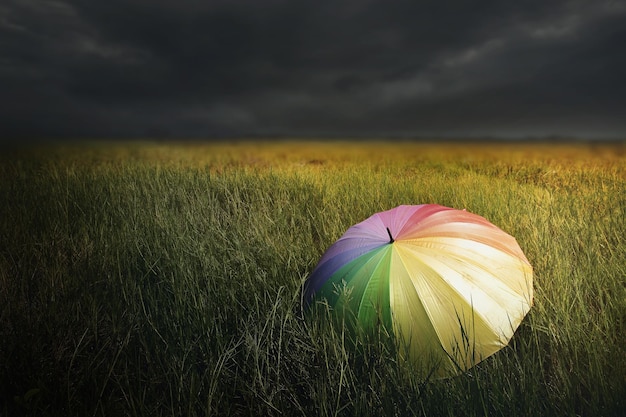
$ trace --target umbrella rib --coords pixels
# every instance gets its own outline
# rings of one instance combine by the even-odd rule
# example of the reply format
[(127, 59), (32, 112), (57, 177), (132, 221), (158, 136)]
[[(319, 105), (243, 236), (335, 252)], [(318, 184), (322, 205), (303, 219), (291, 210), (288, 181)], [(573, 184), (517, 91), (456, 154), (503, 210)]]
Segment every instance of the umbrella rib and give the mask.
[[(515, 297), (516, 298), (524, 295), (517, 291), (508, 283), (498, 278), (499, 277), (489, 269), (484, 267), (482, 263), (465, 254), (461, 255), (456, 252), (454, 259), (459, 262), (465, 263), (471, 266), (482, 274), (488, 275), (494, 278), (500, 284), (499, 291), (505, 292)], [(426, 256), (440, 263), (436, 258), (424, 252), (437, 253), (436, 249), (423, 245), (417, 245), (418, 240), (406, 240), (402, 243), (408, 243), (419, 247), (419, 251), (421, 255)], [(497, 299), (490, 297), (496, 303), (506, 310), (509, 306), (508, 304), (504, 304)], [(520, 259), (506, 252), (498, 251), (512, 259)], [(518, 261), (522, 264), (527, 264), (521, 260)], [(426, 238), (422, 238), (421, 241), (426, 242)], [(443, 244), (439, 240), (436, 244)], [(483, 243), (477, 242), (477, 243), (481, 244)]]
[[(372, 257), (367, 261), (361, 265), (354, 271), (352, 273), (353, 276), (359, 276), (361, 270), (367, 267), (371, 267), (372, 271), (376, 271), (385, 258), (387, 253), (381, 253), (378, 259), (374, 260), (376, 257)], [(358, 302), (355, 306), (356, 308), (356, 317), (358, 317), (361, 312), (361, 307), (363, 306), (363, 302), (367, 293), (367, 290), (369, 286), (369, 282), (364, 285), (363, 290), (359, 297)], [(385, 248), (376, 248), (382, 251)], [(375, 262), (374, 264), (370, 264), (370, 262)]]
[[(483, 324), (494, 331), (498, 331), (498, 336), (500, 337), (504, 336), (505, 341), (511, 337), (501, 333), (504, 329), (499, 328), (497, 329), (492, 326), (492, 322), (479, 310), (474, 308), (473, 303), (473, 299), (468, 300), (457, 288), (445, 279), (441, 279), (441, 282), (450, 290), (459, 296), (459, 298), (469, 305), (474, 317), (472, 322), (475, 327), (476, 319), (480, 320)], [(508, 306), (504, 306), (496, 299), (494, 299), (487, 294), (490, 300), (491, 300), (506, 312), (509, 323), (510, 321), (510, 315), (506, 307)], [(441, 274), (429, 264), (420, 259), (419, 262), (432, 271), (434, 271), (437, 276), (441, 276)], [(441, 264), (442, 262), (427, 253), (420, 253), (420, 255), (430, 258), (434, 262)], [(428, 248), (424, 248), (428, 252), (432, 252), (432, 249)], [(489, 273), (490, 272), (480, 268), (485, 272)]]
[[(445, 285), (462, 299), (466, 302), (468, 302), (474, 314), (480, 317), (483, 322), (489, 323), (489, 321), (477, 310), (473, 308), (473, 301), (470, 296), (470, 300), (467, 300), (460, 291), (449, 282), (444, 279), (440, 279)], [(442, 263), (441, 262), (425, 253), (424, 255), (432, 259), (436, 262)], [(432, 270), (436, 272), (436, 270), (429, 266)], [(495, 300), (498, 305), (500, 304)], [(488, 273), (490, 271), (484, 271)], [(437, 274), (440, 275), (442, 274)]]
[[(468, 337), (468, 331), (472, 330), (472, 334), (476, 334), (476, 329), (480, 328), (484, 328), (495, 335), (497, 335), (500, 346), (504, 345), (506, 340), (508, 341), (509, 337), (500, 333), (501, 329), (496, 329), (492, 327), (491, 323), (479, 310), (474, 308), (473, 299), (468, 300), (450, 283), (441, 277), (441, 273), (439, 272), (428, 263), (416, 256), (415, 260), (420, 263), (423, 267), (431, 272), (433, 276), (440, 277), (440, 281), (450, 291), (457, 295), (459, 300), (466, 306), (461, 305), (458, 311), (455, 307), (455, 312), (458, 323), (461, 327), (461, 340), (456, 341), (458, 347), (465, 346), (469, 348), (474, 345), (469, 342), (476, 343), (475, 337)], [(454, 348), (448, 345), (444, 340), (442, 335), (434, 325), (433, 327), (442, 346), (448, 346), (444, 349), (449, 356), (448, 348)], [(464, 325), (463, 317), (458, 314), (463, 311), (467, 306), (471, 312), (467, 319), (470, 320), (467, 324), (469, 328)], [(422, 303), (429, 318), (433, 321), (433, 317), (430, 310)], [(451, 361), (457, 366), (460, 365), (454, 361)], [(414, 284), (415, 290), (418, 291)], [(485, 357), (491, 354), (490, 352)]]
[[(437, 337), (439, 343), (443, 348), (444, 342), (441, 334), (438, 330), (433, 324), (433, 317), (430, 311), (424, 304), (421, 298), (419, 296), (418, 299), (424, 310), (430, 319), (428, 323)], [(400, 251), (398, 254), (401, 261), (407, 272), (410, 271)], [(410, 282), (414, 289), (418, 295), (420, 293), (419, 289), (415, 286), (415, 284), (411, 278)], [(435, 271), (427, 265), (421, 260), (418, 261), (424, 265), (424, 266), (432, 271)], [(444, 352), (446, 351), (444, 347)], [(409, 276), (410, 279), (410, 273)]]
[[(362, 294), (361, 295), (358, 305), (357, 313), (357, 317), (359, 317), (363, 303), (363, 301), (367, 292), (368, 285), (366, 285), (364, 290)], [(380, 257), (376, 262), (376, 263), (373, 268), (372, 271), (376, 271), (380, 265), (387, 255), (387, 253), (383, 253)], [(361, 267), (361, 268), (365, 267), (365, 264)]]

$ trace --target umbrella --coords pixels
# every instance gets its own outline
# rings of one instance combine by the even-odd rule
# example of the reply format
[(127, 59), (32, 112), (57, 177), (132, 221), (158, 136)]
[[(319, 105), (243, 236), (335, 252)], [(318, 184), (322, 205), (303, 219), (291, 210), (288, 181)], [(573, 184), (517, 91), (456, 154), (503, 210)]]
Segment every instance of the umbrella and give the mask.
[(419, 365), (425, 374), (445, 377), (464, 371), (506, 346), (530, 307), (533, 299), (532, 267), (514, 238), (479, 215), (434, 204), (404, 205), (374, 215), (350, 228), (324, 254), (304, 284), (303, 299), (309, 307), (317, 301), (325, 300), (334, 311), (352, 319), (359, 329), (379, 329), (381, 325), (394, 336), (401, 357)]

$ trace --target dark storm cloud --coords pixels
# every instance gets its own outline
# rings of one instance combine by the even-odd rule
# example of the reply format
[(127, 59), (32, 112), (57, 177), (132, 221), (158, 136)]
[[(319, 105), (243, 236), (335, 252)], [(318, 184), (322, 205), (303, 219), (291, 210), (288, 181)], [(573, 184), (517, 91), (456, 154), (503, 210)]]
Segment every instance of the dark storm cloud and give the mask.
[(626, 66), (621, 46), (626, 40), (626, 3), (622, 1), (528, 1), (524, 2), (406, 1), (386, 2), (371, 0), (336, 2), (327, 1), (245, 0), (181, 1), (115, 0), (103, 1), (7, 0), (0, 7), (0, 121), (5, 137), (152, 136), (290, 135), (294, 136), (467, 135), (515, 136), (534, 135), (625, 136), (625, 88), (622, 79)]

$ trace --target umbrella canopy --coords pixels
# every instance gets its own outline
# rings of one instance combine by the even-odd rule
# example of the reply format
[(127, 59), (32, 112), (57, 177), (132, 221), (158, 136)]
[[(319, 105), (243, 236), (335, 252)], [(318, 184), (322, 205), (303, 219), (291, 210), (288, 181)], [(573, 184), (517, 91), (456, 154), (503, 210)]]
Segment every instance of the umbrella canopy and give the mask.
[(447, 377), (469, 368), (506, 345), (530, 308), (533, 299), (532, 268), (515, 239), (479, 215), (434, 204), (425, 204), (399, 207), (376, 214), (353, 226), (327, 250), (305, 283), (303, 296), (306, 304), (325, 299), (336, 312), (349, 315), (361, 329), (374, 329), (381, 325), (394, 334), (401, 356), (422, 367), (425, 373)]

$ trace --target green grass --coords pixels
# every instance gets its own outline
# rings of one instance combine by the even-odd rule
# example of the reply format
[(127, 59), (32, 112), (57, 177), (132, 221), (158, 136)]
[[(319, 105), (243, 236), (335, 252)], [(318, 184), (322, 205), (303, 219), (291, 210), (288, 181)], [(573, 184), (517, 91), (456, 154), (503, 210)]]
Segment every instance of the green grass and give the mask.
[[(371, 144), (287, 142), (224, 144), (62, 144), (10, 150), (0, 157), (0, 344), (0, 415), (109, 416), (213, 415), (400, 416), (618, 416), (626, 414), (626, 157), (623, 144), (608, 146)], [(350, 225), (398, 204), (435, 203), (476, 212), (516, 237), (534, 268), (535, 304), (507, 347), (461, 376), (442, 380), (423, 380), (395, 355), (384, 337), (369, 339), (356, 347), (345, 329), (322, 316), (304, 317), (300, 307), (301, 286), (323, 253)]]

